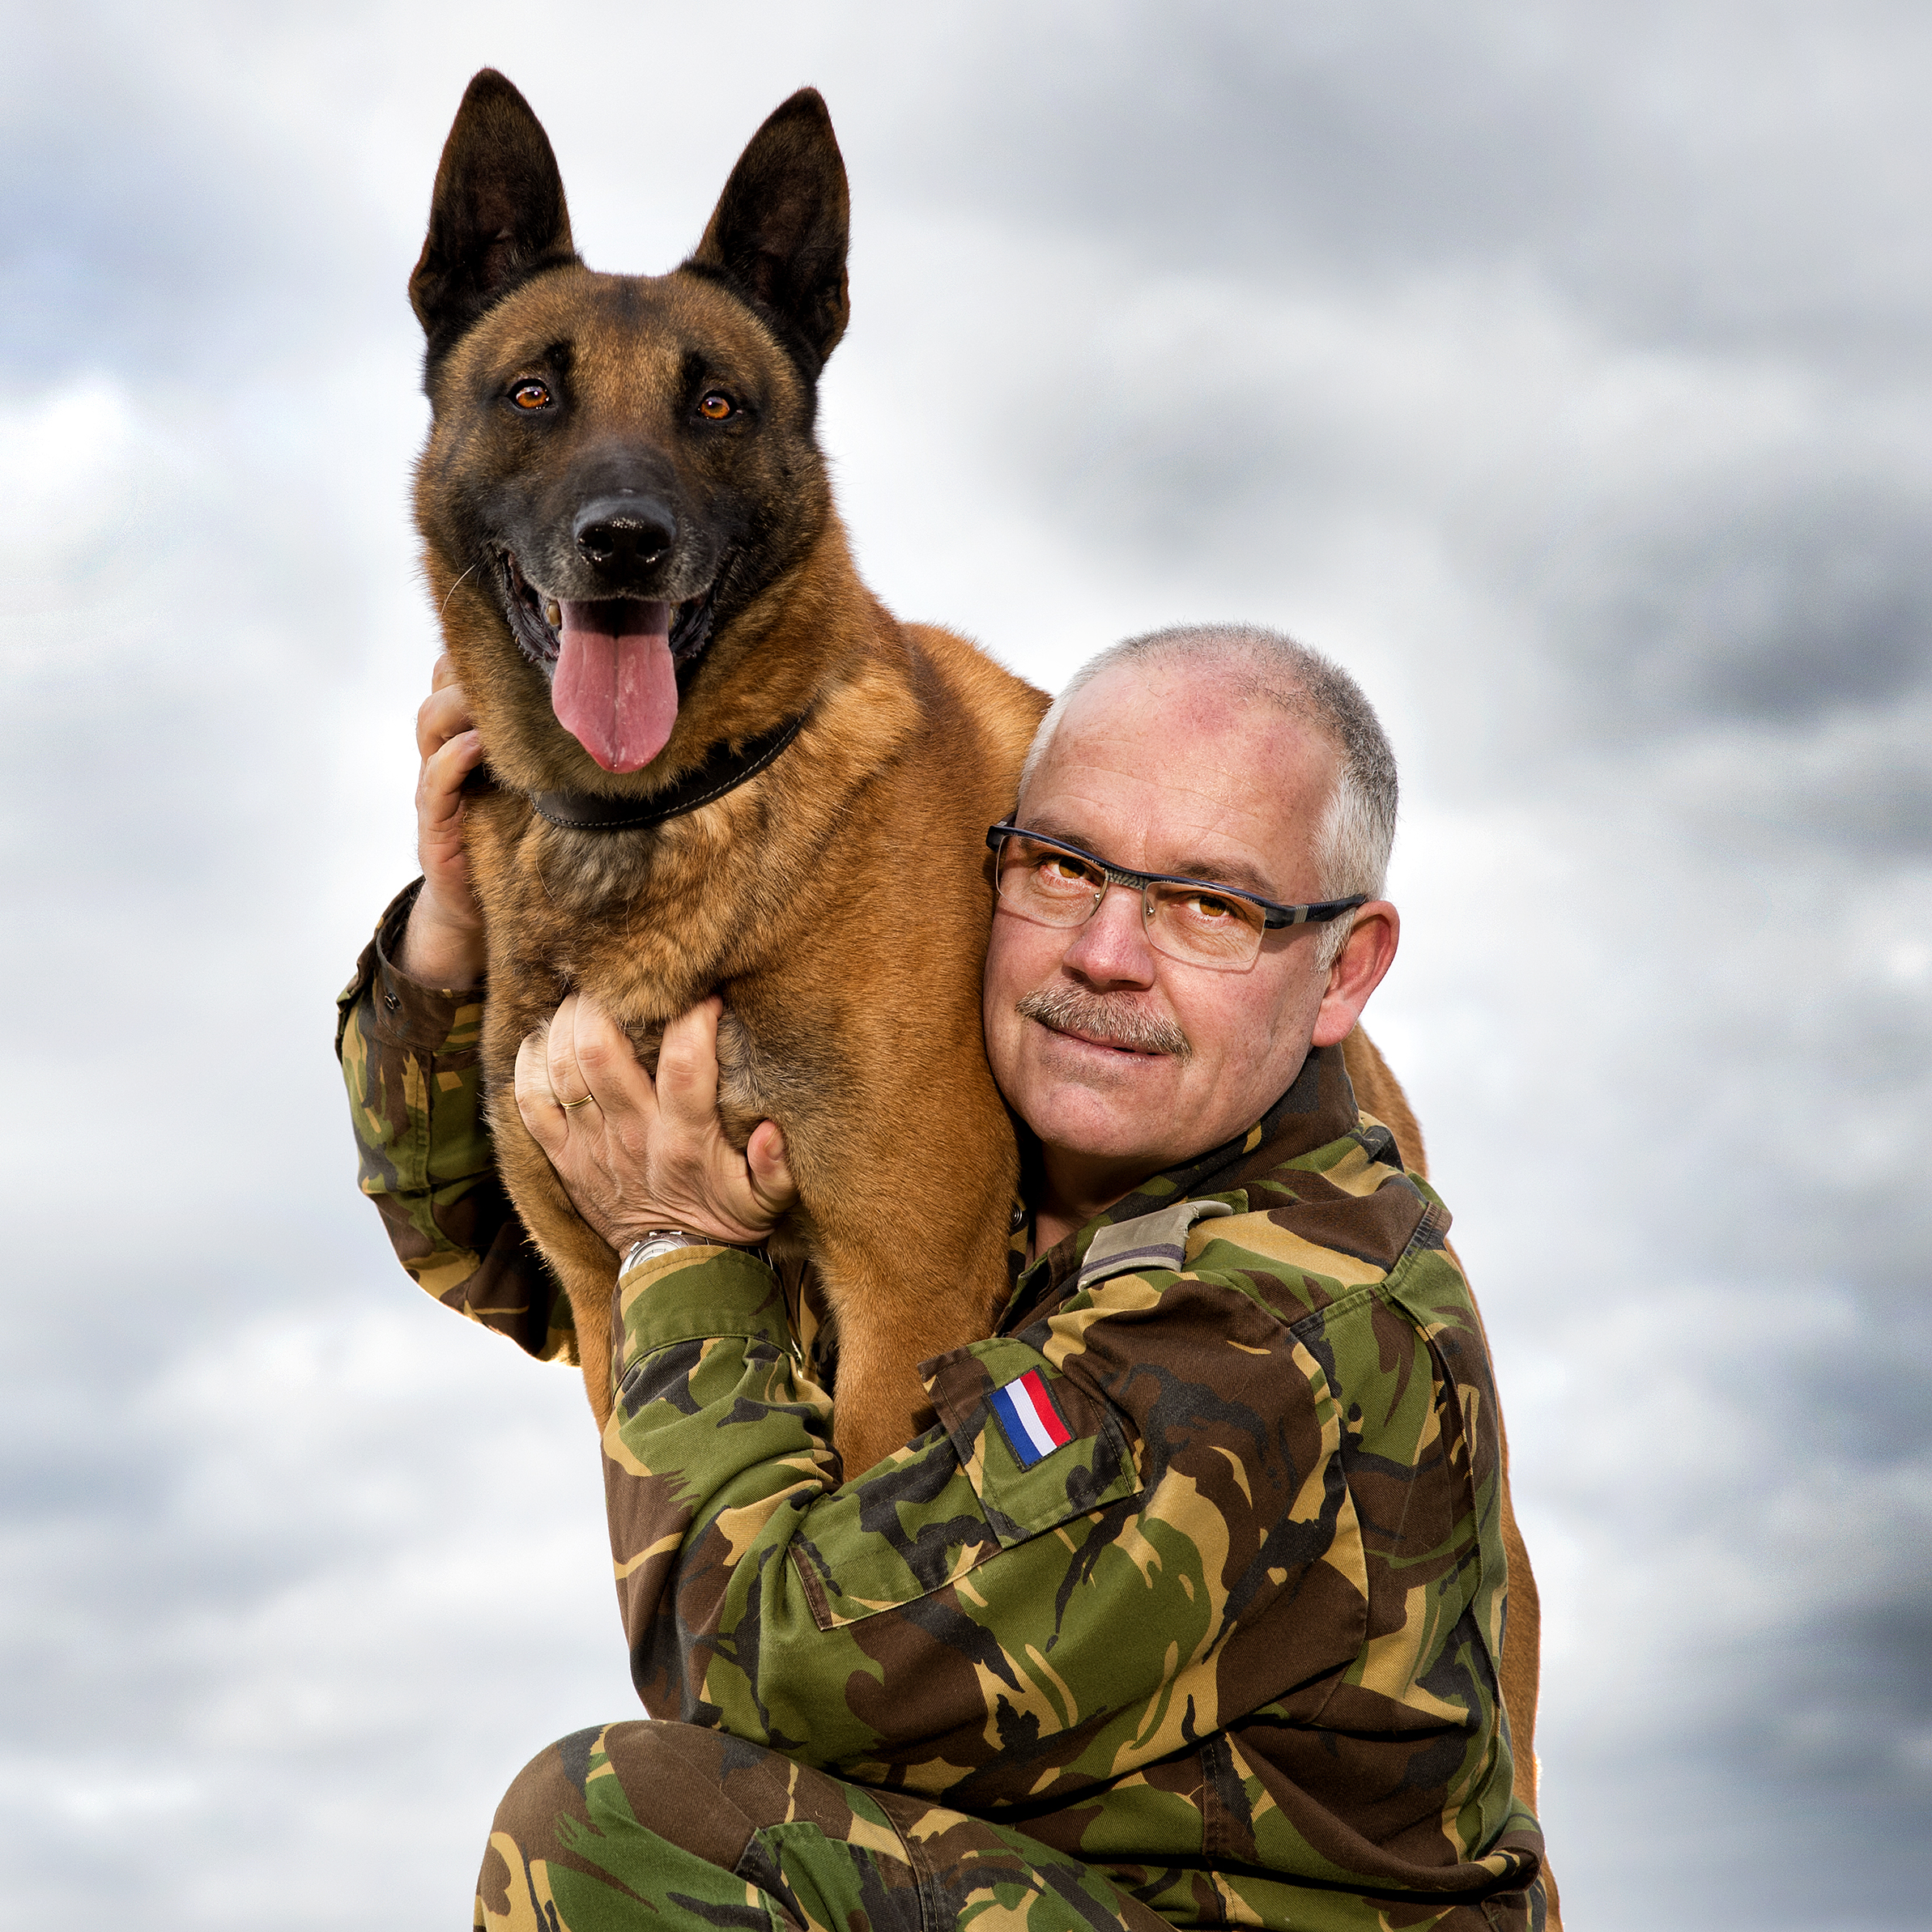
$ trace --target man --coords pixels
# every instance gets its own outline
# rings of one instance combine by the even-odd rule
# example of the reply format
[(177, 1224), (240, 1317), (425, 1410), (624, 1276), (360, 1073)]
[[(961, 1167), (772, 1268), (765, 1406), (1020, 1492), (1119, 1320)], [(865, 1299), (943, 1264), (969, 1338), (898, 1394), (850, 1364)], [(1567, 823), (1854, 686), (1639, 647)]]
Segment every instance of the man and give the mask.
[[(1338, 1048), (1394, 957), (1398, 919), (1380, 893), (1395, 813), (1394, 766), (1367, 701), (1334, 666), (1270, 632), (1164, 632), (1117, 648), (1077, 679), (1042, 724), (1010, 827), (992, 833), (998, 895), (984, 975), (986, 1045), (996, 1079), (1031, 1135), (1013, 1295), (991, 1338), (927, 1364), (934, 1426), (880, 1467), (845, 1483), (832, 1453), (811, 1308), (752, 1250), (790, 1198), (781, 1138), (768, 1122), (739, 1157), (715, 1121), (714, 1004), (677, 1023), (652, 1082), (606, 1016), (573, 999), (519, 1059), (518, 1102), (581, 1211), (625, 1258), (613, 1317), (614, 1415), (604, 1441), (610, 1525), (636, 1683), (657, 1721), (617, 1723), (564, 1740), (534, 1760), (504, 1798), (483, 1864), (475, 1924), (594, 1931), (646, 1923), (937, 1927), (990, 1913), (1029, 1927), (1243, 1923), (1314, 1928), (1536, 1926), (1544, 1919), (1538, 1828), (1516, 1801), (1496, 1678), (1505, 1605), (1495, 1396), (1474, 1306), (1444, 1246), (1448, 1215), (1354, 1105)], [(413, 1091), (449, 1089), (459, 1119), (412, 1181), (370, 1095), (402, 1088), (398, 1032), (455, 1040), (457, 1014), (367, 955), (347, 1025), (366, 1173), (426, 1286), (543, 1347), (537, 1316), (511, 1307), (507, 1258), (470, 1298), (457, 1272), (506, 1237), (500, 1208), (449, 1234), (488, 1184), (457, 1053)], [(385, 926), (413, 970), (480, 964), (456, 885), (434, 873), (423, 897)], [(455, 738), (425, 764), (425, 866), (436, 865), (467, 751)]]

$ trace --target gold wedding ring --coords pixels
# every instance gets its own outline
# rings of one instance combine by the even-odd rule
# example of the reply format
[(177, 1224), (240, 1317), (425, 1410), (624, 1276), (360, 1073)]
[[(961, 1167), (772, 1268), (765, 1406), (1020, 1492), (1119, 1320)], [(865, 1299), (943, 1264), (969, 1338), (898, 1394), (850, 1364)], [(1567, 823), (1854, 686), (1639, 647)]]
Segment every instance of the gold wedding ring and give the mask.
[(588, 1092), (578, 1100), (567, 1103), (558, 1103), (563, 1111), (568, 1111), (589, 1103), (595, 1096), (591, 1092)]

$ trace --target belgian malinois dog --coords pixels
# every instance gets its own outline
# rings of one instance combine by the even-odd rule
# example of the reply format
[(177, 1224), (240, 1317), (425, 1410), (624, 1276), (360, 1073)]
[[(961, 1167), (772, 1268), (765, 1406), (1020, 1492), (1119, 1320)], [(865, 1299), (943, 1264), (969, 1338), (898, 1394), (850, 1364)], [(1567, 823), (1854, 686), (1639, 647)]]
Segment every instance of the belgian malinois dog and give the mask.
[[(802, 1198), (787, 1231), (819, 1270), (838, 1333), (835, 1440), (850, 1476), (908, 1441), (922, 1396), (917, 1364), (986, 1334), (1006, 1287), (1008, 1213), (1018, 1173), (1014, 1133), (983, 1054), (979, 982), (994, 902), (983, 836), (1013, 806), (1021, 761), (1048, 700), (951, 633), (897, 622), (861, 581), (836, 511), (814, 428), (817, 377), (847, 326), (848, 181), (823, 100), (809, 88), (785, 100), (751, 139), (690, 258), (660, 278), (594, 273), (575, 253), (560, 171), (541, 124), (504, 76), (485, 70), (470, 83), (443, 153), (410, 299), (425, 332), (432, 428), (417, 472), (416, 513), (431, 589), (497, 787), (470, 805), (465, 836), (487, 926), (489, 988), (482, 1040), (490, 1128), (510, 1194), (570, 1296), (589, 1401), (601, 1427), (610, 1417), (609, 1321), (617, 1258), (577, 1217), (517, 1112), (512, 1082), (517, 1047), (574, 987), (617, 1013), (648, 1057), (665, 1023), (715, 989), (728, 1007), (720, 1039), (726, 1115), (742, 1141), (761, 1117), (779, 1122)], [(1521, 1746), (1519, 1781), (1534, 1778), (1535, 1598), (1510, 1516), (1513, 1600), (1505, 1687)], [(1419, 1165), (1422, 1141), (1401, 1089), (1359, 1029), (1346, 1049), (1360, 1099)]]
[(1006, 1287), (1008, 1212), (1018, 1173), (1013, 1130), (984, 1060), (978, 984), (992, 912), (982, 838), (1012, 805), (1017, 770), (1047, 700), (954, 635), (896, 622), (858, 577), (814, 436), (816, 379), (848, 322), (846, 175), (823, 100), (808, 89), (783, 104), (751, 139), (690, 259), (661, 278), (593, 273), (575, 254), (562, 182), (547, 134), (516, 88), (489, 70), (470, 83), (443, 153), (411, 301), (425, 331), (432, 427), (419, 468), (415, 504), (431, 589), (498, 789), (470, 802), (465, 836), (487, 931), (488, 986), (483, 1041), (489, 1122), (510, 1194), (570, 1296), (589, 1400), (601, 1425), (610, 1414), (608, 1329), (616, 1258), (576, 1215), (519, 1116), (512, 1086), (517, 1047), (573, 987), (592, 994), (624, 1021), (648, 1056), (664, 1023), (715, 989), (728, 1006), (720, 1038), (727, 1117), (743, 1134), (766, 1116), (781, 1125), (802, 1199), (788, 1231), (818, 1268), (838, 1333), (837, 1445), (853, 1476), (910, 1438), (921, 1360), (985, 1335)]

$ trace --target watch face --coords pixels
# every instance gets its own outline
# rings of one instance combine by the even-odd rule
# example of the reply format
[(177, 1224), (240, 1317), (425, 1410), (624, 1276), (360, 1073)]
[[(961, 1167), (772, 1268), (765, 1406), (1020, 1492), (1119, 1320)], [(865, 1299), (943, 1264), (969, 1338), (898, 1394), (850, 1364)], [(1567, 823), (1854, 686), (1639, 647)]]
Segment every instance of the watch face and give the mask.
[(626, 1270), (681, 1247), (695, 1245), (693, 1238), (680, 1232), (667, 1232), (651, 1235), (635, 1244), (624, 1258), (623, 1267)]
[[(654, 1231), (634, 1244), (623, 1256), (619, 1271), (620, 1277), (632, 1268), (679, 1249), (696, 1246), (737, 1247), (744, 1251), (743, 1245), (727, 1242), (713, 1236), (678, 1230)], [(751, 1249), (756, 1254), (763, 1250)]]

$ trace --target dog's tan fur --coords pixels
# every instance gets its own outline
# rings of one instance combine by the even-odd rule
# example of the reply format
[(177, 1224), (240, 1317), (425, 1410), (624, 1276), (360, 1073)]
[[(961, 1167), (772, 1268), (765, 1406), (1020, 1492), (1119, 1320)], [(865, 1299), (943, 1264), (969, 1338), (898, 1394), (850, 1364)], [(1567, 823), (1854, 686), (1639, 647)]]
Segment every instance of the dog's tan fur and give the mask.
[[(491, 1128), (509, 1192), (570, 1296), (592, 1410), (608, 1421), (613, 1253), (575, 1214), (516, 1109), (511, 1075), (518, 1045), (573, 988), (590, 993), (625, 1021), (648, 1057), (664, 1023), (713, 989), (724, 995), (726, 1100), (738, 1132), (766, 1116), (780, 1122), (802, 1199), (792, 1229), (819, 1270), (836, 1322), (840, 1353), (836, 1443), (853, 1475), (906, 1440), (921, 1395), (916, 1364), (986, 1334), (1006, 1279), (1007, 1211), (1018, 1175), (1013, 1133), (983, 1055), (978, 982), (992, 907), (981, 835), (1013, 806), (1018, 769), (1046, 699), (952, 634), (897, 623), (859, 579), (811, 432), (815, 372), (845, 327), (843, 172), (821, 102), (804, 94), (781, 107), (745, 152), (692, 262), (665, 278), (597, 275), (577, 262), (547, 141), (509, 83), (487, 73), (473, 83), (443, 156), (430, 234), (411, 291), (429, 335), (434, 425), (419, 470), (417, 504), (429, 585), (500, 788), (471, 804), (466, 841), (487, 928), (489, 989), (483, 1039)], [(711, 521), (746, 534), (709, 594), (725, 601), (662, 752), (633, 776), (606, 773), (556, 721), (543, 675), (517, 643), (489, 560), (504, 491), (534, 503), (611, 452), (646, 466), (702, 551)], [(737, 747), (799, 713), (808, 720), (791, 746), (751, 783), (653, 830), (615, 833), (560, 829), (534, 812), (531, 795), (555, 790), (643, 798), (674, 783), (721, 743)], [(1520, 1738), (1518, 1781), (1532, 1780), (1536, 1614), (1526, 1560), (1509, 1514), (1513, 1590), (1504, 1691)], [(1419, 1162), (1422, 1143), (1399, 1087), (1359, 1032), (1347, 1056), (1364, 1100)], [(756, 398), (752, 432), (715, 436), (690, 418), (696, 381)], [(568, 394), (569, 413), (535, 429), (503, 411), (502, 398), (533, 370)], [(677, 600), (707, 593), (679, 549), (645, 594)]]

